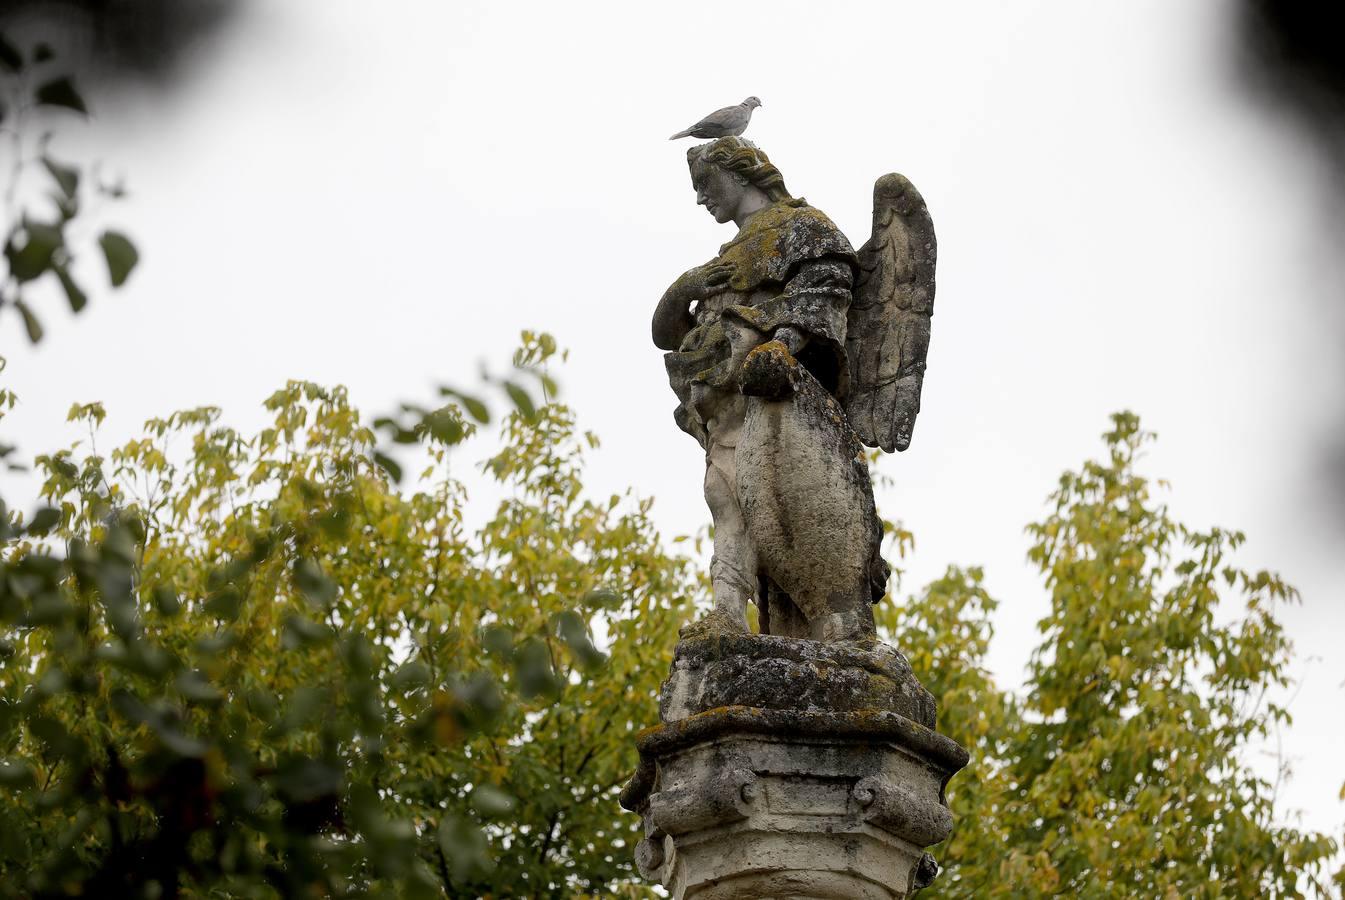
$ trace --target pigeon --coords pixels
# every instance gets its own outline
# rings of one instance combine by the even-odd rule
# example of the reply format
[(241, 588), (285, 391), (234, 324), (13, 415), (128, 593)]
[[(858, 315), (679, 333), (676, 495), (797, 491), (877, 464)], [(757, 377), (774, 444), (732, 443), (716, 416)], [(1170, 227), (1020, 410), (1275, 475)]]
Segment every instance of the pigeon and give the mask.
[(668, 139), (672, 140), (690, 136), (700, 138), (716, 138), (728, 136), (740, 136), (747, 128), (754, 109), (762, 105), (761, 101), (755, 96), (750, 96), (738, 105), (726, 107), (713, 112), (691, 127), (673, 135)]

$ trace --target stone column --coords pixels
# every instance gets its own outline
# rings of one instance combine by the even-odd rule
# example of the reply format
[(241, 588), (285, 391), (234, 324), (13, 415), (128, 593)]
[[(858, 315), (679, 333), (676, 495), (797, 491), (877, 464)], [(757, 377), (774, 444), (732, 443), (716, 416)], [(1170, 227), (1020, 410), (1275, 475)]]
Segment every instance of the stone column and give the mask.
[(938, 868), (924, 849), (947, 838), (953, 821), (943, 795), (946, 782), (969, 761), (965, 749), (935, 731), (935, 704), (899, 652), (879, 642), (831, 643), (764, 635), (712, 634), (681, 641), (661, 694), (661, 724), (639, 733), (640, 767), (621, 795), (622, 805), (644, 817), (645, 837), (635, 849), (640, 873), (665, 885), (675, 898), (819, 898), (879, 900), (904, 899), (931, 880)]

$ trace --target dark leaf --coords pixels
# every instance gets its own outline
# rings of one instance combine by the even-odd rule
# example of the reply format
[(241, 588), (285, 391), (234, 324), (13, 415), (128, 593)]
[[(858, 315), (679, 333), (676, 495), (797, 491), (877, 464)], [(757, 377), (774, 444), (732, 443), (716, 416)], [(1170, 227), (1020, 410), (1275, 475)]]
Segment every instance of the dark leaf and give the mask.
[(515, 657), (516, 674), (519, 694), (526, 700), (543, 695), (553, 697), (558, 695), (562, 687), (560, 680), (554, 672), (546, 645), (534, 638), (521, 645)]
[(212, 595), (205, 604), (205, 610), (213, 616), (223, 621), (233, 621), (237, 619), (240, 611), (243, 599), (242, 595), (235, 587), (227, 586)]
[(446, 444), (452, 445), (460, 442), (465, 435), (465, 430), (455, 410), (451, 407), (444, 407), (427, 414), (422, 418), (422, 423), (426, 430), (436, 439)]
[(172, 588), (165, 585), (156, 585), (152, 593), (154, 603), (160, 614), (166, 617), (173, 617), (181, 610), (181, 603), (176, 593)]
[(75, 282), (65, 266), (56, 266), (55, 271), (69, 302), (72, 312), (79, 313), (87, 304), (87, 297)]
[(180, 731), (176, 726), (166, 722), (150, 722), (151, 727), (164, 746), (176, 754), (186, 757), (203, 757), (209, 749), (209, 745), (203, 741), (189, 736)]
[(282, 763), (273, 778), (275, 786), (290, 804), (310, 802), (321, 797), (340, 794), (343, 782), (343, 772), (334, 765), (306, 757), (291, 757)]
[(199, 671), (183, 670), (175, 680), (175, 686), (184, 698), (190, 701), (211, 704), (217, 703), (223, 699), (223, 694)]
[(59, 163), (47, 156), (42, 156), (42, 162), (45, 167), (67, 198), (72, 198), (76, 196), (78, 189), (80, 177), (80, 173), (77, 169)]
[(26, 240), (20, 248), (12, 236), (5, 248), (5, 255), (9, 263), (12, 276), (21, 283), (35, 279), (46, 272), (52, 265), (53, 254), (63, 245), (63, 235), (59, 226), (36, 223), (24, 223), (23, 230)]
[(430, 669), (424, 663), (417, 661), (411, 661), (398, 668), (392, 675), (390, 679), (390, 685), (397, 690), (404, 691), (427, 684), (431, 675)]
[(67, 108), (86, 115), (88, 111), (83, 99), (75, 88), (72, 81), (67, 77), (61, 77), (40, 86), (35, 93), (37, 104)]
[(287, 649), (295, 649), (301, 646), (313, 645), (328, 642), (334, 635), (332, 629), (324, 624), (318, 623), (297, 614), (291, 614), (285, 617), (282, 644)]
[(608, 588), (599, 588), (590, 592), (583, 597), (583, 603), (598, 609), (614, 610), (620, 608), (624, 600), (622, 595)]
[(505, 381), (504, 386), (511, 400), (525, 420), (531, 422), (536, 419), (536, 408), (530, 395), (521, 387), (513, 382)]
[(556, 616), (556, 627), (558, 635), (565, 641), (583, 668), (590, 669), (598, 667), (606, 660), (606, 656), (591, 643), (586, 624), (581, 616), (574, 612), (567, 610)]
[(0, 786), (12, 790), (22, 790), (35, 786), (35, 779), (33, 769), (27, 761), (19, 759), (0, 759)]
[(127, 237), (117, 232), (108, 230), (102, 236), (99, 242), (106, 259), (112, 286), (118, 287), (125, 283), (129, 275), (139, 261), (138, 251)]
[(471, 797), (472, 805), (483, 815), (489, 817), (497, 817), (506, 815), (512, 812), (516, 806), (516, 800), (510, 795), (493, 784), (481, 783), (473, 791)]
[(49, 61), (54, 58), (55, 54), (53, 50), (49, 44), (43, 42), (36, 45), (34, 49), (34, 53), (33, 57), (34, 61), (39, 63)]
[(373, 454), (373, 458), (376, 464), (383, 469), (394, 482), (399, 483), (403, 476), (403, 470), (400, 464), (390, 457), (376, 450)]
[(26, 331), (30, 341), (35, 344), (39, 342), (43, 336), (43, 331), (39, 321), (24, 301), (20, 299), (14, 302), (23, 319)]
[(438, 843), (446, 864), (454, 881), (470, 881), (488, 874), (493, 870), (494, 864), (485, 835), (468, 820), (448, 813), (441, 822), (438, 832)]
[(194, 647), (198, 653), (209, 656), (221, 653), (238, 643), (238, 635), (230, 629), (219, 633), (202, 637), (195, 642)]
[(292, 572), (293, 579), (296, 586), (306, 598), (318, 608), (327, 608), (338, 596), (338, 586), (326, 576), (317, 562), (307, 557), (296, 560)]
[(0, 68), (12, 73), (18, 73), (23, 67), (23, 60), (20, 51), (0, 32)]
[(59, 623), (74, 612), (74, 608), (60, 593), (50, 592), (35, 597), (28, 613), (28, 625), (54, 625)]
[(61, 522), (61, 514), (59, 510), (49, 507), (44, 507), (36, 512), (27, 527), (28, 533), (32, 535), (44, 535)]
[(497, 624), (493, 624), (486, 627), (482, 632), (481, 645), (489, 653), (506, 656), (513, 651), (513, 633), (509, 628)]
[(478, 422), (482, 424), (488, 424), (490, 420), (489, 410), (484, 403), (477, 398), (448, 387), (440, 387), (440, 393), (445, 396), (449, 396), (457, 399), (465, 410)]
[(352, 673), (361, 677), (370, 675), (374, 669), (375, 663), (372, 644), (363, 634), (351, 634), (345, 640), (342, 648), (344, 658)]

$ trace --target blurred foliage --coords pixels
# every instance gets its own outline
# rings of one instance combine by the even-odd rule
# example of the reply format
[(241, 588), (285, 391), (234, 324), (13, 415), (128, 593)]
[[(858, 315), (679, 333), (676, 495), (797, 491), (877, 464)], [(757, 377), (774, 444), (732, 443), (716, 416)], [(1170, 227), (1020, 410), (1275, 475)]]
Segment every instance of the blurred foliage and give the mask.
[(697, 583), (686, 558), (667, 555), (643, 499), (586, 497), (581, 479), (584, 452), (596, 439), (580, 433), (545, 371), (556, 347), (549, 336), (528, 334), (515, 360), (520, 374), (502, 392), (514, 400), (486, 468), (507, 496), (476, 531), (463, 524), (468, 494), (448, 472), (449, 452), (489, 416), (485, 402), (452, 391), (445, 406), (381, 420), (394, 439), (412, 436), (426, 465), (413, 489), (395, 490), (385, 454), (342, 391), (295, 381), (266, 401), (273, 424), (252, 436), (223, 426), (216, 408), (194, 409), (146, 423), (144, 436), (102, 454), (98, 445), (101, 405), (76, 405), (69, 416), (88, 427), (87, 441), (38, 459), (46, 505), (29, 515), (6, 512), (0, 608), (0, 896), (344, 896), (437, 897), (648, 896), (631, 881), (638, 820), (620, 811), (615, 796), (637, 762), (632, 733), (655, 716), (654, 699)]
[(3, 245), (4, 268), (0, 280), (0, 319), (8, 317), (10, 308), (19, 315), (30, 342), (41, 341), (45, 329), (33, 302), (33, 287), (46, 284), (57, 285), (73, 313), (80, 313), (89, 301), (77, 263), (96, 244), (112, 288), (123, 286), (140, 259), (136, 248), (129, 238), (116, 230), (103, 229), (94, 240), (88, 233), (101, 201), (123, 197), (122, 185), (103, 183), (95, 167), (83, 167), (54, 157), (50, 150), (51, 132), (31, 133), (36, 119), (52, 113), (86, 117), (89, 109), (70, 76), (62, 73), (51, 47), (40, 43), (23, 50), (0, 30), (0, 140), (7, 177), (4, 196), (5, 216), (0, 241)]
[[(252, 436), (223, 426), (218, 409), (198, 408), (146, 423), (144, 435), (100, 455), (101, 405), (76, 405), (69, 417), (88, 426), (88, 441), (39, 458), (45, 505), (29, 512), (0, 508), (0, 897), (650, 897), (630, 862), (639, 823), (619, 810), (615, 796), (635, 766), (633, 731), (655, 719), (655, 696), (699, 580), (687, 558), (667, 553), (649, 517), (650, 502), (627, 495), (594, 500), (582, 488), (584, 453), (597, 442), (558, 401), (548, 365), (559, 355), (550, 335), (525, 334), (512, 377), (493, 383), (510, 408), (485, 469), (507, 496), (480, 528), (467, 527), (467, 490), (450, 474), (449, 453), (492, 421), (491, 402), (445, 387), (436, 406), (408, 404), (366, 426), (343, 391), (295, 381), (266, 401), (273, 424)], [(1106, 438), (1108, 458), (1063, 475), (1049, 516), (1028, 528), (1052, 602), (1022, 697), (1000, 690), (985, 667), (996, 605), (976, 568), (953, 568), (904, 604), (878, 607), (879, 622), (940, 701), (940, 729), (972, 750), (973, 763), (949, 785), (956, 830), (936, 852), (945, 870), (928, 893), (944, 897), (1329, 897), (1327, 870), (1338, 843), (1282, 824), (1273, 786), (1246, 764), (1250, 751), (1290, 717), (1274, 700), (1286, 683), (1290, 648), (1274, 609), (1297, 596), (1277, 575), (1234, 567), (1240, 532), (1191, 530), (1171, 520), (1134, 464), (1148, 435), (1131, 414), (1119, 414)], [(29, 299), (32, 285), (55, 282), (75, 313), (88, 302), (73, 265), (96, 242), (112, 287), (124, 285), (139, 259), (134, 243), (114, 230), (82, 242), (91, 201), (122, 192), (48, 152), (49, 134), (31, 141), (26, 129), (42, 110), (85, 116), (86, 103), (44, 44), (22, 49), (0, 34), (0, 129), (12, 149), (0, 313), (13, 306), (34, 343), (43, 332)], [(911, 546), (911, 534), (886, 523), (898, 557)], [(16, 398), (0, 387), (0, 419)], [(407, 479), (407, 452), (424, 467)]]
[(902, 607), (880, 606), (881, 624), (909, 657), (916, 674), (940, 700), (940, 729), (970, 749), (973, 761), (948, 787), (955, 833), (934, 852), (945, 870), (926, 893), (947, 897), (1045, 896), (1183, 898), (1333, 896), (1327, 870), (1340, 845), (1330, 837), (1287, 827), (1275, 806), (1276, 788), (1249, 766), (1249, 757), (1290, 715), (1275, 699), (1289, 682), (1290, 645), (1274, 613), (1278, 605), (1296, 600), (1296, 592), (1273, 573), (1244, 571), (1229, 558), (1245, 538), (1226, 530), (1194, 531), (1172, 520), (1134, 464), (1150, 437), (1129, 413), (1114, 415), (1105, 458), (1063, 475), (1045, 520), (1029, 526), (1031, 562), (1041, 570), (1052, 599), (1021, 699), (999, 689), (985, 667), (996, 603), (983, 588), (981, 570), (953, 568)]

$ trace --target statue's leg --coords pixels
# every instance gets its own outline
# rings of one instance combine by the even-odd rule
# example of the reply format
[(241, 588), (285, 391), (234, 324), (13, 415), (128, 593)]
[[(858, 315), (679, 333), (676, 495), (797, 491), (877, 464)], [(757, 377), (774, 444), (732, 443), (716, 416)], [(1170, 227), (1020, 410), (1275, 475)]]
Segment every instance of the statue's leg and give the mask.
[(734, 630), (747, 631), (747, 602), (755, 596), (757, 577), (756, 553), (749, 535), (737, 495), (734, 459), (736, 447), (716, 440), (716, 430), (711, 430), (704, 487), (706, 501), (711, 513), (714, 527), (713, 553), (710, 566), (715, 616)]
[(874, 565), (881, 534), (861, 445), (848, 425), (838, 402), (778, 343), (771, 342), (752, 351), (744, 368), (745, 420), (737, 448), (738, 492), (761, 568), (807, 618), (811, 638), (828, 641), (870, 641), (875, 635), (871, 604), (875, 592)]

